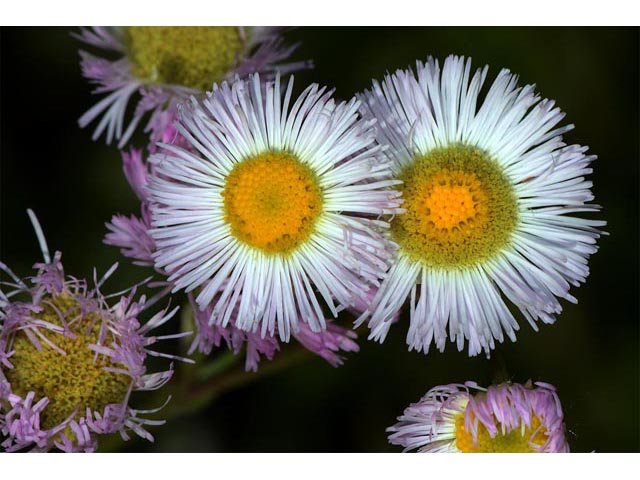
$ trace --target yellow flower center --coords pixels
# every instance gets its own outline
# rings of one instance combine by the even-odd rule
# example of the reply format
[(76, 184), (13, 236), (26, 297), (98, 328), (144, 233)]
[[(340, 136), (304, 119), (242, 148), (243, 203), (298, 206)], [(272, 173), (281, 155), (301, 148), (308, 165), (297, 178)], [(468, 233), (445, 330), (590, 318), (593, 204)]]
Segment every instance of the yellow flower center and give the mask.
[(534, 415), (531, 423), (531, 427), (518, 428), (504, 434), (499, 432), (492, 438), (487, 430), (482, 423), (478, 423), (478, 429), (477, 442), (474, 444), (472, 433), (466, 430), (464, 424), (465, 413), (461, 413), (456, 417), (455, 426), (456, 447), (463, 453), (533, 453), (537, 451), (532, 447), (532, 443), (540, 447), (547, 442), (546, 427), (541, 427), (541, 423), (538, 417)]
[(196, 26), (192, 27), (166, 26), (133, 26), (126, 29), (126, 40), (128, 48), (128, 55), (132, 64), (132, 73), (138, 78), (150, 83), (173, 84), (192, 88), (203, 91), (211, 90), (213, 83), (222, 80), (246, 51), (246, 45), (237, 26), (219, 27)]
[(418, 157), (400, 172), (399, 177), (404, 182), (401, 186), (405, 203), (406, 213), (396, 216), (392, 223), (391, 230), (393, 238), (401, 247), (402, 251), (412, 259), (431, 267), (447, 269), (466, 268), (494, 255), (509, 242), (518, 219), (518, 205), (510, 182), (497, 163), (480, 149), (459, 145), (435, 149), (423, 156)]
[(123, 374), (107, 372), (103, 369), (106, 365), (115, 367), (105, 355), (98, 355), (89, 348), (89, 344), (97, 344), (100, 326), (99, 316), (94, 313), (83, 315), (79, 302), (66, 294), (50, 297), (44, 297), (41, 303), (43, 310), (32, 316), (58, 326), (63, 325), (56, 310), (62, 314), (68, 323), (76, 320), (69, 328), (73, 335), (56, 333), (43, 328), (39, 329), (49, 340), (65, 352), (64, 356), (42, 341), (42, 350), (38, 350), (24, 333), (20, 332), (16, 335), (13, 346), (15, 353), (10, 359), (15, 368), (5, 370), (5, 374), (11, 385), (13, 392), (24, 397), (31, 391), (35, 391), (36, 401), (44, 397), (49, 398), (49, 403), (41, 414), (41, 427), (45, 429), (53, 428), (68, 418), (79, 407), (78, 414), (83, 416), (87, 407), (100, 412), (109, 404), (119, 403), (123, 401), (131, 383), (131, 378)]
[(313, 171), (290, 153), (282, 151), (269, 151), (247, 159), (237, 164), (228, 175), (223, 192), (225, 219), (230, 225), (232, 233), (239, 240), (268, 254), (287, 254), (309, 238), (321, 213), (323, 201), (321, 188)]

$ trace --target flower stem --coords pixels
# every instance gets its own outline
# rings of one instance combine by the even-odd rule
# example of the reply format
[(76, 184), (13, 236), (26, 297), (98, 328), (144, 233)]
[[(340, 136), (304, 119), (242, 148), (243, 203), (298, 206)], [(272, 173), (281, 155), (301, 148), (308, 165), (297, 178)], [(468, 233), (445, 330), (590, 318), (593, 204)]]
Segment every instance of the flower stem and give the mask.
[(173, 400), (165, 411), (165, 418), (172, 418), (178, 416), (192, 414), (205, 407), (218, 397), (224, 393), (241, 387), (274, 374), (305, 359), (310, 357), (309, 351), (302, 348), (296, 348), (290, 350), (287, 354), (278, 356), (276, 359), (261, 366), (257, 373), (247, 372), (241, 367), (222, 375), (214, 376), (209, 382), (202, 384), (192, 384), (183, 389), (181, 398)]
[[(210, 405), (213, 401), (225, 393), (244, 386), (277, 373), (306, 359), (311, 358), (310, 352), (302, 347), (292, 347), (281, 353), (272, 361), (263, 363), (257, 373), (246, 372), (243, 365), (237, 365), (242, 354), (235, 355), (230, 351), (222, 354), (206, 363), (199, 363), (195, 365), (186, 365), (179, 370), (179, 375), (167, 387), (170, 391), (172, 398), (168, 405), (157, 414), (162, 418), (169, 421), (173, 418), (194, 414)], [(125, 442), (120, 435), (105, 435), (101, 440), (99, 451), (119, 451)], [(158, 394), (167, 395), (167, 388), (158, 390)], [(231, 369), (235, 364), (236, 368)]]

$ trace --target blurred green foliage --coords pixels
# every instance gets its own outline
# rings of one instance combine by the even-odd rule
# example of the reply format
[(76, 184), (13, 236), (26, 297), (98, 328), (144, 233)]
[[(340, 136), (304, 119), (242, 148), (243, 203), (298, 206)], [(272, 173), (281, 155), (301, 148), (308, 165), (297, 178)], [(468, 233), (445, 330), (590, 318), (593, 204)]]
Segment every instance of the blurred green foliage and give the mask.
[[(298, 90), (312, 81), (336, 87), (336, 96), (346, 99), (370, 85), (371, 80), (431, 55), (440, 59), (451, 53), (472, 56), (475, 67), (490, 64), (490, 79), (504, 66), (519, 74), (522, 83), (536, 83), (542, 95), (556, 100), (576, 129), (566, 135), (567, 142), (585, 144), (598, 156), (593, 177), (596, 202), (602, 205), (610, 236), (600, 240), (601, 251), (593, 257), (588, 284), (574, 291), (580, 303), (567, 304), (556, 325), (542, 325), (537, 334), (523, 321), (517, 343), (500, 345), (498, 354), (513, 381), (544, 380), (557, 386), (563, 403), (572, 451), (640, 451), (640, 371), (638, 313), (638, 206), (639, 124), (638, 29), (632, 28), (300, 28), (286, 33), (289, 40), (303, 42), (295, 59), (313, 58), (316, 68), (295, 76)], [(2, 28), (1, 33), (0, 121), (1, 151), (0, 258), (23, 276), (40, 256), (25, 210), (33, 207), (43, 224), (51, 249), (61, 249), (68, 273), (89, 276), (94, 264), (102, 272), (117, 260), (122, 266), (112, 280), (113, 291), (146, 277), (148, 270), (130, 265), (115, 248), (103, 246), (104, 224), (114, 213), (137, 213), (136, 199), (123, 178), (118, 150), (90, 140), (91, 132), (78, 129), (77, 118), (97, 100), (79, 74), (77, 44), (66, 28)], [(256, 377), (252, 382), (222, 396), (201, 413), (172, 419), (166, 426), (153, 429), (157, 442), (132, 441), (123, 448), (131, 451), (399, 451), (388, 445), (384, 431), (406, 407), (435, 385), (472, 379), (487, 384), (495, 374), (494, 362), (481, 357), (469, 358), (450, 344), (445, 353), (432, 352), (427, 356), (405, 350), (406, 321), (394, 327), (384, 345), (373, 344), (361, 331), (361, 353), (350, 356), (344, 366), (335, 370), (319, 358), (309, 358), (281, 372)]]

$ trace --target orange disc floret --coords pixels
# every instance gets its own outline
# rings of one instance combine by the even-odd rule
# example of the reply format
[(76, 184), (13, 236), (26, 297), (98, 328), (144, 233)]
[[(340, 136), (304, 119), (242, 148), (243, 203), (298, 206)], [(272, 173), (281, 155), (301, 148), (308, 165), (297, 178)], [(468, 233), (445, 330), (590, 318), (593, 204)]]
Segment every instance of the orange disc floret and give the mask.
[(270, 151), (245, 160), (237, 164), (227, 176), (225, 187), (223, 191), (225, 219), (230, 225), (232, 234), (239, 240), (266, 253), (273, 254), (287, 254), (309, 238), (314, 229), (317, 220), (322, 210), (322, 193), (314, 172), (290, 153), (282, 151)]
[(419, 182), (406, 192), (405, 201), (408, 212), (415, 218), (408, 218), (404, 221), (415, 223), (415, 229), (435, 241), (450, 238), (454, 241), (457, 236), (470, 235), (474, 229), (482, 228), (487, 223), (488, 217), (487, 195), (474, 173), (468, 173), (461, 171), (451, 171), (446, 168), (430, 177), (427, 181)]
[(396, 217), (392, 224), (392, 235), (405, 254), (432, 267), (453, 268), (465, 268), (492, 255), (508, 242), (517, 222), (518, 206), (511, 184), (498, 165), (485, 153), (473, 147), (455, 145), (447, 148), (435, 149), (421, 157), (416, 158), (412, 164), (401, 171), (399, 177), (403, 181), (402, 185), (405, 213)]

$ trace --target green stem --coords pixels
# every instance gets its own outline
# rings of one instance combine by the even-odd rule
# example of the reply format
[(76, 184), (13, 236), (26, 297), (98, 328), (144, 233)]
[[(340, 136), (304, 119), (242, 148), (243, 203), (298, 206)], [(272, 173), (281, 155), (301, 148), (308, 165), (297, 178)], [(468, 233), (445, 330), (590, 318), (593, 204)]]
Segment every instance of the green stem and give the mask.
[[(235, 355), (231, 352), (225, 352), (206, 364), (192, 365), (185, 366), (180, 375), (175, 382), (157, 392), (162, 395), (171, 394), (172, 398), (168, 405), (157, 414), (167, 421), (175, 417), (193, 414), (206, 407), (213, 401), (225, 393), (277, 373), (292, 365), (311, 357), (310, 351), (298, 346), (281, 353), (275, 360), (263, 363), (257, 373), (245, 372), (243, 364), (228, 372), (230, 366), (236, 364), (241, 355)], [(101, 437), (99, 451), (118, 451), (125, 442), (118, 433)]]
[(231, 351), (226, 351), (211, 361), (197, 365), (193, 378), (197, 381), (200, 382), (206, 381), (218, 375), (227, 370), (239, 360), (240, 355), (235, 354)]
[(297, 348), (277, 357), (276, 359), (261, 366), (258, 372), (254, 373), (244, 371), (242, 367), (225, 374), (214, 377), (208, 383), (191, 385), (182, 390), (181, 398), (174, 398), (164, 411), (165, 419), (183, 415), (192, 414), (205, 407), (218, 397), (224, 393), (241, 387), (260, 379), (270, 376), (311, 356), (308, 350), (301, 348)]

